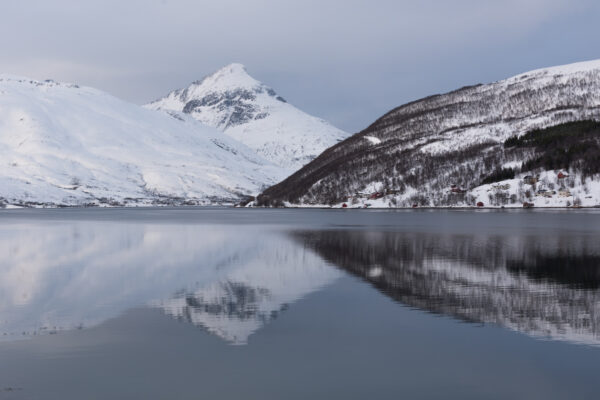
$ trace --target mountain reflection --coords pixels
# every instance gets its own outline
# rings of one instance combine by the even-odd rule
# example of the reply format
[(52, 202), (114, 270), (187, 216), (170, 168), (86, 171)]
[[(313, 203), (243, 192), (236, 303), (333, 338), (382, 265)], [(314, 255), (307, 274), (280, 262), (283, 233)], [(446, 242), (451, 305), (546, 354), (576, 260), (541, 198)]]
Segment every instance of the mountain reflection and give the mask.
[(245, 344), (250, 335), (273, 319), (291, 303), (332, 282), (341, 275), (338, 270), (329, 266), (311, 250), (299, 246), (285, 234), (249, 226), (142, 223), (83, 221), (63, 221), (47, 224), (27, 221), (0, 226), (0, 253), (4, 255), (0, 260), (0, 339), (10, 340), (97, 325), (132, 308), (151, 305), (176, 318), (185, 320), (235, 344)]
[(297, 232), (292, 235), (302, 244), (313, 249), (324, 258), (344, 270), (367, 281), (382, 292), (399, 302), (425, 311), (442, 314), (470, 322), (493, 323), (534, 336), (596, 345), (600, 344), (600, 250), (595, 236), (542, 235), (462, 235), (427, 233), (376, 232), (330, 230)]
[(5, 221), (0, 230), (0, 339), (9, 339), (97, 325), (134, 307), (152, 306), (171, 317), (200, 327), (232, 344), (245, 344), (250, 336), (279, 316), (289, 305), (336, 281), (344, 271), (361, 278), (395, 300), (415, 308), (472, 322), (493, 323), (535, 336), (600, 345), (600, 249), (594, 234), (556, 234), (539, 230), (529, 234), (521, 230), (510, 230), (511, 234), (457, 234), (428, 228), (421, 233), (335, 229), (291, 231), (289, 227), (267, 228), (253, 225), (157, 223), (142, 221), (60, 221), (46, 223), (24, 220), (15, 222)]
[(160, 301), (155, 304), (168, 314), (206, 329), (210, 332), (233, 344), (246, 344), (250, 335), (278, 316), (288, 305), (336, 280), (341, 275), (338, 271), (328, 265), (310, 250), (299, 246), (282, 235), (262, 235), (256, 243), (255, 252), (247, 255), (224, 275), (210, 283), (201, 285), (192, 290), (182, 292), (167, 300)]

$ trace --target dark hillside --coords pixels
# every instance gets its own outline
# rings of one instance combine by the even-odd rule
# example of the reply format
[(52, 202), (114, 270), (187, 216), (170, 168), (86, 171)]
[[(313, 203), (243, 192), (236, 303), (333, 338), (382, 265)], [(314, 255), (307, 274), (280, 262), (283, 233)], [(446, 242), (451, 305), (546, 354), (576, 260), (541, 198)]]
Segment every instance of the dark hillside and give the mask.
[[(357, 197), (359, 193), (378, 191), (388, 194), (389, 206), (409, 207), (413, 204), (439, 206), (473, 203), (467, 191), (482, 184), (508, 179), (525, 170), (573, 168), (589, 175), (598, 173), (597, 122), (600, 118), (600, 62), (596, 69), (582, 63), (581, 72), (572, 67), (567, 73), (560, 68), (536, 71), (491, 84), (470, 86), (445, 94), (432, 96), (406, 104), (388, 112), (364, 130), (333, 146), (284, 181), (265, 190), (258, 198), (258, 205), (276, 206), (288, 202), (295, 204), (336, 204)], [(449, 187), (461, 188), (449, 194)], [(568, 123), (586, 121), (576, 125)]]

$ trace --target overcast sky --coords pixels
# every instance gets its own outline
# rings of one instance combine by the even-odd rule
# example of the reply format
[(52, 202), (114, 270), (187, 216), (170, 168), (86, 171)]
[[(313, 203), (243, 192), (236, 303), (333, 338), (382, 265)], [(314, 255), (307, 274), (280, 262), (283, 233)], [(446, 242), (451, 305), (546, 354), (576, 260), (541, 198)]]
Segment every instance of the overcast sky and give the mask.
[(386, 0), (300, 0), (17, 0), (0, 0), (0, 71), (40, 79), (51, 78), (95, 87), (132, 102), (143, 104), (202, 77), (228, 63), (237, 62), (245, 64), (250, 74), (272, 87), (291, 103), (312, 114), (322, 117), (351, 132), (359, 131), (391, 108), (428, 95), (447, 91), (466, 85), (497, 80), (535, 68), (600, 58), (600, 0)]

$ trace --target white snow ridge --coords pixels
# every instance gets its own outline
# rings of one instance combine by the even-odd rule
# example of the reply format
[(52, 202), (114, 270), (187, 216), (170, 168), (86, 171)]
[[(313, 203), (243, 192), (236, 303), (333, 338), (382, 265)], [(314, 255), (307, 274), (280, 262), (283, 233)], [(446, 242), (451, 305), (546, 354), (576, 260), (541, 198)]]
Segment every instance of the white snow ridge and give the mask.
[(318, 118), (309, 115), (291, 105), (271, 88), (249, 76), (242, 64), (230, 64), (200, 81), (194, 82), (187, 88), (174, 91), (162, 98), (145, 106), (151, 109), (183, 112), (210, 126), (215, 127), (258, 152), (261, 156), (286, 169), (290, 173), (308, 163), (326, 149), (347, 137), (347, 133)]
[(0, 204), (38, 206), (67, 205), (124, 205), (147, 204), (201, 204), (236, 201), (242, 195), (255, 194), (265, 185), (273, 184), (285, 176), (284, 170), (257, 155), (253, 150), (212, 128), (203, 125), (184, 115), (155, 112), (123, 101), (95, 89), (50, 81), (41, 82), (24, 78), (0, 75)]

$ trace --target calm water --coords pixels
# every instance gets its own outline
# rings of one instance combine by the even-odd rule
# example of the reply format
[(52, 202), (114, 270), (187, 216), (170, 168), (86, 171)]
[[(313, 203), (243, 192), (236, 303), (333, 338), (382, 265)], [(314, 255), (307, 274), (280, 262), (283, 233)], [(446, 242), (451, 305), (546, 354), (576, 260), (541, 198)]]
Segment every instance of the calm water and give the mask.
[(396, 211), (193, 209), (0, 210), (0, 399), (387, 399), (468, 398), (600, 399), (600, 210), (538, 211)]

